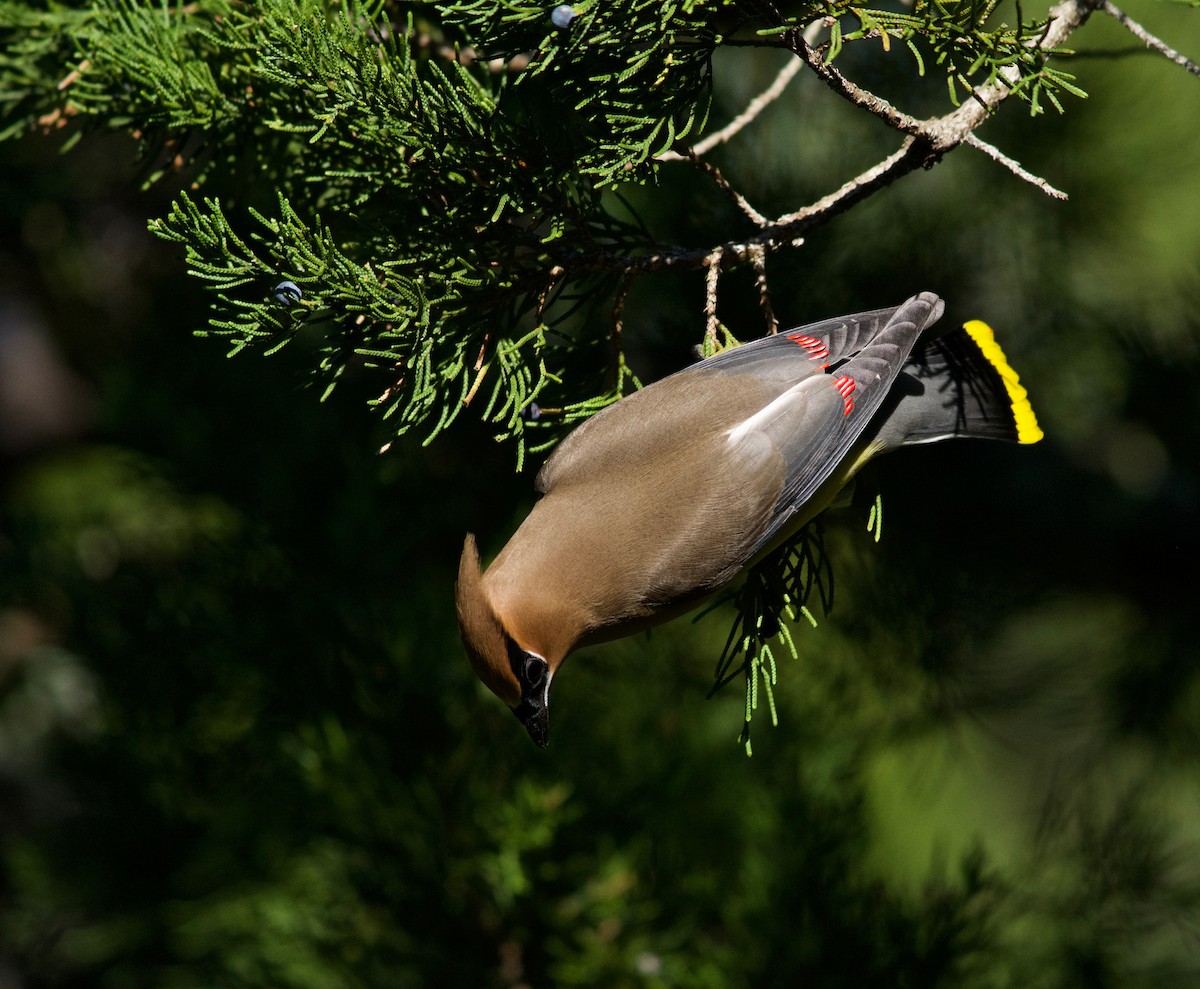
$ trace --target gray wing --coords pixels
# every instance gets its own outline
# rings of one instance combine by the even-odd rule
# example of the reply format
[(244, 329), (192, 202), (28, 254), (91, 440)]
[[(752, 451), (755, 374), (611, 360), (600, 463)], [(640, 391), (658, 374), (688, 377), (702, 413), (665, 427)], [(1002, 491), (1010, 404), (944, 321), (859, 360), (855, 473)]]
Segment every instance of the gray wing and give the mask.
[(730, 443), (744, 442), (755, 432), (764, 433), (786, 461), (786, 479), (771, 522), (755, 546), (755, 553), (767, 546), (780, 531), (786, 528), (826, 482), (848, 471), (847, 458), (886, 398), (921, 333), (942, 314), (942, 301), (931, 293), (921, 293), (894, 310), (882, 328), (842, 364), (826, 368), (824, 374), (809, 376), (730, 433)]
[(678, 373), (686, 373), (696, 370), (712, 370), (741, 374), (749, 374), (762, 379), (796, 381), (816, 374), (856, 353), (879, 334), (900, 307), (893, 307), (833, 318), (784, 331), (728, 349)]
[[(879, 341), (893, 324), (907, 325), (915, 318), (918, 332), (941, 315), (942, 303), (933, 293), (924, 293), (899, 306), (824, 320), (735, 347), (659, 380), (596, 414), (568, 435), (547, 460), (534, 483), (538, 492), (547, 493), (555, 486), (614, 471), (662, 455), (696, 424), (730, 428), (761, 415), (760, 426), (789, 460), (789, 482), (796, 479), (794, 498), (805, 499), (804, 488), (818, 486), (824, 476), (810, 486), (796, 471), (804, 459), (792, 423), (812, 424), (835, 418), (847, 399), (837, 390), (850, 374), (868, 375), (871, 368), (884, 361)], [(856, 413), (849, 424), (856, 427), (844, 444), (847, 449), (870, 415)], [(828, 446), (836, 447), (846, 424), (830, 425)], [(851, 404), (877, 406), (882, 396), (868, 401), (864, 392), (850, 397)], [(821, 385), (814, 392), (799, 388), (806, 380)], [(837, 460), (829, 462), (826, 476), (837, 467)]]

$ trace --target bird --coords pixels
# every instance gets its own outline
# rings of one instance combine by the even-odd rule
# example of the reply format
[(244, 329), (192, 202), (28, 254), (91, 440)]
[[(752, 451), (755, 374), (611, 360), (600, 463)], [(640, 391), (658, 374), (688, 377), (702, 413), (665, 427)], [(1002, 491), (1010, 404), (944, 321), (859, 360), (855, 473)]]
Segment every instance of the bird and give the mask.
[(962, 437), (1034, 444), (1044, 436), (1026, 393), (987, 324), (975, 319), (941, 334), (932, 330), (945, 310), (941, 297), (922, 291), (896, 306), (832, 318), (731, 347), (635, 391), (590, 417), (560, 441), (535, 478), (539, 499), (485, 572), (473, 533), (465, 538), (455, 590), (459, 632), (474, 672), (518, 717), (537, 746), (548, 744), (550, 689), (565, 658), (576, 649), (626, 636), (670, 620), (699, 606), (826, 509), (867, 461), (896, 448)]

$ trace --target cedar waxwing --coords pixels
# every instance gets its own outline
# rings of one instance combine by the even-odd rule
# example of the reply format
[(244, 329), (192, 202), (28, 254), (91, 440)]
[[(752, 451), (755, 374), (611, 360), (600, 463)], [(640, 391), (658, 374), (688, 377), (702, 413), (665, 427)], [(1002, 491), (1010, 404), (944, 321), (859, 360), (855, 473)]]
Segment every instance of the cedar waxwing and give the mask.
[(534, 482), (542, 497), (484, 574), (473, 535), (466, 536), (457, 583), (457, 612), (462, 638), (475, 672), (516, 714), (538, 746), (547, 745), (549, 689), (562, 661), (576, 647), (629, 635), (695, 608), (824, 510), (847, 481), (873, 456), (902, 446), (959, 437), (982, 437), (1033, 444), (1043, 436), (1025, 393), (986, 324), (975, 321), (940, 337), (924, 332), (941, 317), (944, 305), (936, 295), (924, 292), (895, 307), (832, 319), (734, 347), (643, 388), (594, 415), (563, 439)]

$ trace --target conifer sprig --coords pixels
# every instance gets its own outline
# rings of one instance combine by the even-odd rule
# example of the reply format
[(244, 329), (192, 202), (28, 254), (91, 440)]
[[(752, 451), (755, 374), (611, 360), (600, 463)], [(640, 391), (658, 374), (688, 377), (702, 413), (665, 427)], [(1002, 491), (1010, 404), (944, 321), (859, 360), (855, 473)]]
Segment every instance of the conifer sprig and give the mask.
[[(820, 49), (827, 63), (835, 60), (846, 43), (877, 38), (886, 52), (896, 40), (909, 50), (921, 75), (927, 72), (927, 58), (944, 72), (951, 103), (956, 105), (976, 91), (1002, 80), (1015, 96), (1027, 102), (1033, 115), (1042, 112), (1045, 99), (1062, 113), (1061, 96), (1062, 92), (1082, 98), (1087, 95), (1075, 84), (1073, 75), (1048, 65), (1048, 57), (1070, 54), (1064, 49), (1040, 47), (1050, 23), (1045, 17), (1026, 20), (1020, 2), (1015, 3), (1016, 22), (1012, 26), (996, 17), (1003, 0), (969, 0), (955, 3), (944, 0), (917, 0), (907, 11), (840, 0), (825, 0), (816, 8), (830, 23), (829, 38)], [(797, 31), (813, 18), (810, 13), (763, 32), (768, 35)]]
[(732, 602), (737, 612), (716, 666), (710, 697), (740, 676), (744, 678), (745, 692), (744, 722), (739, 737), (748, 756), (751, 752), (751, 723), (762, 697), (766, 699), (773, 726), (778, 723), (773, 689), (778, 680), (777, 652), (785, 652), (794, 659), (799, 655), (790, 625), (803, 617), (811, 626), (817, 623), (808, 603), (816, 597), (824, 614), (832, 610), (834, 585), (832, 566), (824, 547), (823, 524), (817, 519), (752, 567), (737, 588), (722, 595), (698, 617), (702, 617), (718, 606)]
[[(585, 303), (601, 313), (623, 277), (675, 263), (680, 254), (604, 208), (604, 189), (655, 180), (661, 154), (703, 129), (711, 101), (712, 55), (721, 45), (761, 30), (785, 31), (829, 17), (828, 58), (856, 38), (895, 39), (946, 68), (953, 95), (1014, 63), (1033, 102), (1057, 80), (1032, 41), (1045, 21), (995, 25), (998, 0), (919, 0), (910, 11), (826, 0), (783, 17), (761, 0), (630, 0), (612, 4), (580, 1), (555, 20), (552, 5), (521, 0), (465, 0), (417, 5), (347, 0), (197, 0), (190, 4), (105, 0), (78, 7), (1, 0), (0, 105), (18, 126), (124, 129), (140, 140), (149, 181), (167, 178), (193, 187), (152, 230), (183, 247), (187, 265), (215, 294), (207, 333), (229, 337), (232, 351), (277, 349), (306, 324), (318, 325), (324, 341), (321, 375), (336, 383), (350, 361), (378, 367), (385, 399), (375, 403), (400, 432), (419, 426), (436, 435), (470, 403), (522, 452), (534, 397), (555, 391), (538, 425), (570, 423), (618, 397), (634, 382), (608, 320), (572, 315), (581, 296), (609, 293)], [(283, 310), (272, 296), (282, 279), (302, 286), (303, 303)], [(578, 349), (608, 365), (595, 375), (566, 374)]]

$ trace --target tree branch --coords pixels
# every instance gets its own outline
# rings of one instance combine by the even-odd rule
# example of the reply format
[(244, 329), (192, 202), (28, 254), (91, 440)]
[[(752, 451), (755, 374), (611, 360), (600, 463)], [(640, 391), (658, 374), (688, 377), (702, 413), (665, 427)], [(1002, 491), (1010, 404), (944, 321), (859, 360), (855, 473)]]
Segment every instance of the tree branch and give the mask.
[[(754, 98), (738, 116), (724, 127), (700, 140), (686, 155), (670, 150), (657, 157), (662, 162), (683, 160), (690, 157), (694, 160), (721, 144), (726, 143), (752, 122), (764, 109), (781, 96), (788, 84), (802, 67), (799, 62), (789, 59), (768, 88)], [(812, 22), (804, 31), (803, 38), (810, 43), (814, 41), (823, 24), (823, 18)]]
[(754, 120), (771, 103), (778, 99), (792, 79), (803, 66), (794, 59), (789, 59), (769, 87), (752, 100), (740, 114), (724, 127), (708, 135), (692, 147), (689, 154), (683, 154), (673, 151), (667, 151), (657, 157), (659, 161), (677, 161), (700, 156), (720, 145), (729, 141)]
[(709, 255), (706, 260), (707, 265), (705, 305), (704, 309), (706, 320), (706, 341), (709, 353), (716, 351), (718, 322), (717, 315), (717, 305), (718, 283), (723, 254), (723, 248), (717, 247)]
[(1009, 157), (994, 146), (984, 141), (972, 133), (967, 136), (964, 142), (987, 154), (995, 160), (1009, 169), (1019, 177), (1032, 184), (1053, 198), (1064, 200), (1069, 198), (1066, 193), (1050, 185), (1046, 180), (1027, 171), (1020, 163)]
[(695, 165), (711, 177), (716, 184), (753, 223), (760, 228), (769, 225), (770, 221), (760, 213), (732, 186), (715, 165), (699, 157), (694, 150), (690, 156)]
[(766, 252), (760, 245), (751, 251), (751, 259), (755, 273), (755, 283), (758, 290), (760, 307), (767, 325), (768, 333), (772, 335), (776, 334), (778, 330), (778, 321), (773, 310), (766, 270)]
[(1150, 33), (1108, 0), (1103, 0), (1098, 6), (1105, 13), (1113, 17), (1147, 46), (1180, 65), (1193, 74), (1200, 75), (1200, 65), (1184, 56)]
[[(901, 112), (882, 99), (862, 89), (822, 62), (798, 31), (789, 40), (797, 54), (838, 94), (870, 112), (907, 136), (899, 149), (827, 196), (765, 225), (750, 238), (699, 249), (663, 247), (647, 255), (591, 254), (576, 252), (555, 260), (584, 269), (619, 270), (641, 272), (705, 267), (718, 249), (725, 261), (745, 261), (761, 248), (769, 251), (799, 244), (807, 231), (823, 224), (914, 170), (933, 167), (946, 153), (971, 138), (972, 134), (1010, 94), (1019, 79), (1017, 68), (1010, 66), (1000, 72), (1003, 79), (974, 91), (973, 98), (941, 117), (920, 120)], [(1050, 10), (1047, 28), (1034, 47), (1045, 52), (1057, 48), (1108, 0), (1061, 0)], [(1035, 184), (1041, 182), (996, 150), (998, 160)]]
[(882, 98), (858, 86), (825, 61), (803, 36), (789, 39), (789, 45), (802, 62), (806, 65), (837, 94), (882, 120), (895, 129), (908, 134), (914, 134), (920, 131), (923, 122), (898, 110)]

